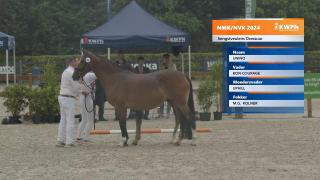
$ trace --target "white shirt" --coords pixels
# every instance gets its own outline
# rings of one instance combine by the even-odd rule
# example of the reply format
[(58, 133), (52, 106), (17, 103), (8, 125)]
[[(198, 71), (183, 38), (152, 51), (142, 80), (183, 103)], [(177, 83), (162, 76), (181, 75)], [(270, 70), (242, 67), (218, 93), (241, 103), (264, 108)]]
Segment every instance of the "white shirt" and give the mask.
[(88, 72), (83, 78), (83, 82), (81, 86), (81, 92), (91, 93), (93, 88), (93, 84), (97, 78), (96, 79), (96, 75), (92, 72)]
[(70, 66), (67, 68), (66, 68), (62, 74), (61, 80), (60, 95), (67, 95), (77, 97), (79, 95), (80, 91), (80, 83), (78, 81), (74, 81), (72, 77), (74, 70), (74, 68)]

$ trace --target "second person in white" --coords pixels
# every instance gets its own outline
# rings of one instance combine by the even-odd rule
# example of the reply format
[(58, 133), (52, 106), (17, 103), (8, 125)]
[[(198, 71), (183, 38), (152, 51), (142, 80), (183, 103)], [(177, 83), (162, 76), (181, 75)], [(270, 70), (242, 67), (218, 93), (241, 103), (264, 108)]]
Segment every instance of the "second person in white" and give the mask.
[(94, 109), (93, 104), (94, 94), (93, 89), (95, 86), (96, 75), (92, 72), (89, 72), (83, 77), (83, 81), (81, 85), (80, 103), (81, 109), (81, 121), (79, 125), (78, 131), (77, 140), (82, 141), (89, 141), (90, 130), (91, 131), (92, 130), (94, 121)]

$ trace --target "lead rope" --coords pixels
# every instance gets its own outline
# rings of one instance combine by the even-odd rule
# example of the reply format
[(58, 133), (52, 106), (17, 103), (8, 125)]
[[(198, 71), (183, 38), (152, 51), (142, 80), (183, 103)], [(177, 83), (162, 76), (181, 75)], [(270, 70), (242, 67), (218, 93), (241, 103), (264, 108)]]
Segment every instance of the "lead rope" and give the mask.
[(85, 97), (85, 108), (88, 113), (94, 112), (93, 113), (94, 129), (95, 131), (95, 122), (96, 124), (95, 115), (96, 112), (95, 107), (95, 89), (93, 85), (91, 83), (90, 87), (83, 79), (83, 76), (82, 78), (82, 82), (84, 85), (85, 86), (89, 89), (91, 90), (91, 91), (90, 95), (93, 103), (93, 107), (92, 110), (89, 111), (87, 107), (87, 94)]
[(96, 121), (95, 114), (96, 114), (95, 105), (96, 107), (95, 102), (95, 89), (93, 85), (92, 87), (91, 96), (93, 104), (93, 117), (94, 125), (94, 129), (95, 131), (95, 127), (96, 125), (95, 126)]

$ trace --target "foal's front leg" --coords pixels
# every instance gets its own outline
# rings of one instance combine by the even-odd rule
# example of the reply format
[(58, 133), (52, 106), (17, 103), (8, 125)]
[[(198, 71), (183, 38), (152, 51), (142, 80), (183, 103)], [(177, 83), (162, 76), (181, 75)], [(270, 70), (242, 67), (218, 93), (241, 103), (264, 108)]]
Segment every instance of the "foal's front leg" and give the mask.
[(131, 143), (134, 145), (138, 145), (138, 142), (141, 138), (141, 131), (142, 117), (143, 111), (139, 111), (141, 110), (137, 111), (136, 112), (136, 133), (135, 140)]
[[(177, 145), (181, 143), (182, 140), (187, 133), (186, 131), (192, 130), (191, 131), (191, 135), (192, 135), (191, 139), (192, 139), (191, 145), (195, 146), (196, 144), (196, 126), (194, 114), (189, 110), (188, 106), (182, 106), (181, 108), (181, 112), (184, 118), (182, 122), (181, 120), (181, 124), (182, 128), (180, 128), (179, 140), (176, 143)], [(182, 132), (183, 129), (186, 132)]]
[(127, 109), (125, 108), (117, 108), (118, 110), (119, 120), (119, 124), (121, 131), (122, 139), (122, 143), (121, 141), (120, 146), (128, 146), (128, 141), (129, 137), (128, 135), (126, 123), (126, 119)]

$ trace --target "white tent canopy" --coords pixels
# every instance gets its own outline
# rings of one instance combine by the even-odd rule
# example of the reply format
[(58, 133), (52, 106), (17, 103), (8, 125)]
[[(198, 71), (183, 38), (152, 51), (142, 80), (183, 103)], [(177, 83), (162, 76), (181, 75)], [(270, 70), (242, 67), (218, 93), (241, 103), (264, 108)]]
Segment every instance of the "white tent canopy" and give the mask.
[[(16, 67), (15, 50), (15, 39), (13, 36), (0, 32), (0, 50), (4, 49), (6, 53), (6, 66), (4, 67), (0, 67), (0, 74), (6, 74), (6, 83), (8, 86), (9, 82), (9, 74), (14, 74), (14, 83), (16, 83)], [(13, 66), (9, 66), (9, 52), (12, 51), (13, 55)]]

